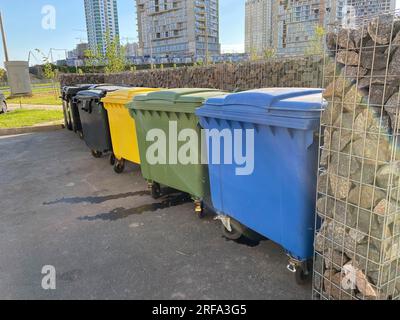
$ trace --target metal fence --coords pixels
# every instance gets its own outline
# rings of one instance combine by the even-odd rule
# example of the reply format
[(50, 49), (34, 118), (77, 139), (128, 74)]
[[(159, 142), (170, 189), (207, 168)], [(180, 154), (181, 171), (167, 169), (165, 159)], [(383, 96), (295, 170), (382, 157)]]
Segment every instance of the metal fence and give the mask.
[(356, 29), (339, 28), (327, 36), (327, 57), (324, 64), (324, 80), (326, 87), (325, 97), (329, 104), (326, 110), (322, 113), (321, 128), (320, 159), (317, 199), (317, 213), (313, 284), (313, 299), (361, 300), (400, 299), (400, 192), (400, 155), (398, 151), (400, 95), (400, 12), (396, 11), (367, 19)]

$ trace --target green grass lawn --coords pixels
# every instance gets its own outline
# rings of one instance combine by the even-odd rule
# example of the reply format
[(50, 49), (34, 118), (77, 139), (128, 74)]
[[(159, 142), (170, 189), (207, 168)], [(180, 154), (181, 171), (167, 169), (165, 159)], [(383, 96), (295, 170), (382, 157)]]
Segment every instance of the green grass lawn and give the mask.
[[(25, 97), (7, 98), (7, 103), (10, 104), (19, 104), (21, 103), (27, 105), (61, 105), (62, 103), (59, 97), (60, 93), (59, 84), (55, 84), (54, 87), (51, 83), (49, 84), (34, 85), (33, 90), (33, 95), (30, 97)], [(11, 94), (9, 91), (2, 90), (2, 93), (7, 97)], [(45, 87), (50, 86), (52, 87)]]
[(4, 114), (0, 114), (0, 128), (14, 128), (31, 126), (43, 123), (55, 121), (63, 119), (63, 112), (60, 110), (53, 110), (21, 109), (17, 109), (19, 110), (10, 111)]

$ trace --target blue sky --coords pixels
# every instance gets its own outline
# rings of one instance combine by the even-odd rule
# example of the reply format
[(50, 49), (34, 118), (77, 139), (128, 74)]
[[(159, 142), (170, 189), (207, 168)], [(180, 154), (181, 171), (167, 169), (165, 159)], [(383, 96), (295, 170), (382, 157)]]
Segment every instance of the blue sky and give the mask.
[[(83, 0), (0, 0), (0, 9), (3, 13), (3, 17), (7, 34), (10, 59), (15, 60), (26, 60), (30, 50), (40, 49), (47, 55), (50, 48), (71, 50), (79, 42), (78, 38), (87, 39), (86, 33), (81, 31), (86, 29), (84, 11)], [(245, 0), (220, 0), (221, 24), (221, 42), (225, 48), (236, 50), (243, 50), (244, 34), (244, 6)], [(134, 0), (118, 0), (119, 15), (121, 38), (125, 43), (127, 37), (131, 42), (137, 40), (135, 2)], [(56, 30), (43, 30), (41, 8), (46, 5), (53, 5), (56, 9)], [(54, 59), (60, 59), (65, 58), (65, 52), (55, 50)], [(3, 50), (1, 46), (0, 55), (0, 66), (4, 60)], [(33, 57), (32, 63), (37, 62)], [(39, 60), (39, 55), (35, 54)]]

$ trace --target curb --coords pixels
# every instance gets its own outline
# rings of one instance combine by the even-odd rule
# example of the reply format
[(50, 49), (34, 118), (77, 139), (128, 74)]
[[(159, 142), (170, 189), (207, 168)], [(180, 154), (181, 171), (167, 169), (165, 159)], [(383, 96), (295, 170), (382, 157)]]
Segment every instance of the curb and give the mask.
[(61, 130), (65, 127), (61, 124), (49, 124), (47, 125), (41, 125), (29, 127), (13, 128), (8, 128), (0, 129), (0, 136), (16, 135), (21, 134), (33, 133), (48, 132), (60, 130)]

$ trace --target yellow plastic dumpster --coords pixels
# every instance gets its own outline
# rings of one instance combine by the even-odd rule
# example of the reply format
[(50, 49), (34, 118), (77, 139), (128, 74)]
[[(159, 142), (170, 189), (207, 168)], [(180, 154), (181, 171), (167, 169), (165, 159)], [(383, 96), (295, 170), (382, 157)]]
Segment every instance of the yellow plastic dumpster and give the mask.
[(140, 165), (140, 157), (136, 131), (136, 127), (135, 120), (130, 115), (128, 110), (125, 105), (133, 100), (136, 95), (148, 93), (154, 91), (158, 91), (161, 89), (134, 87), (120, 90), (110, 93), (106, 97), (102, 99), (104, 106), (107, 111), (113, 148), (113, 154), (111, 157), (111, 163), (114, 167), (115, 173), (123, 173), (125, 166), (125, 161), (129, 161)]

